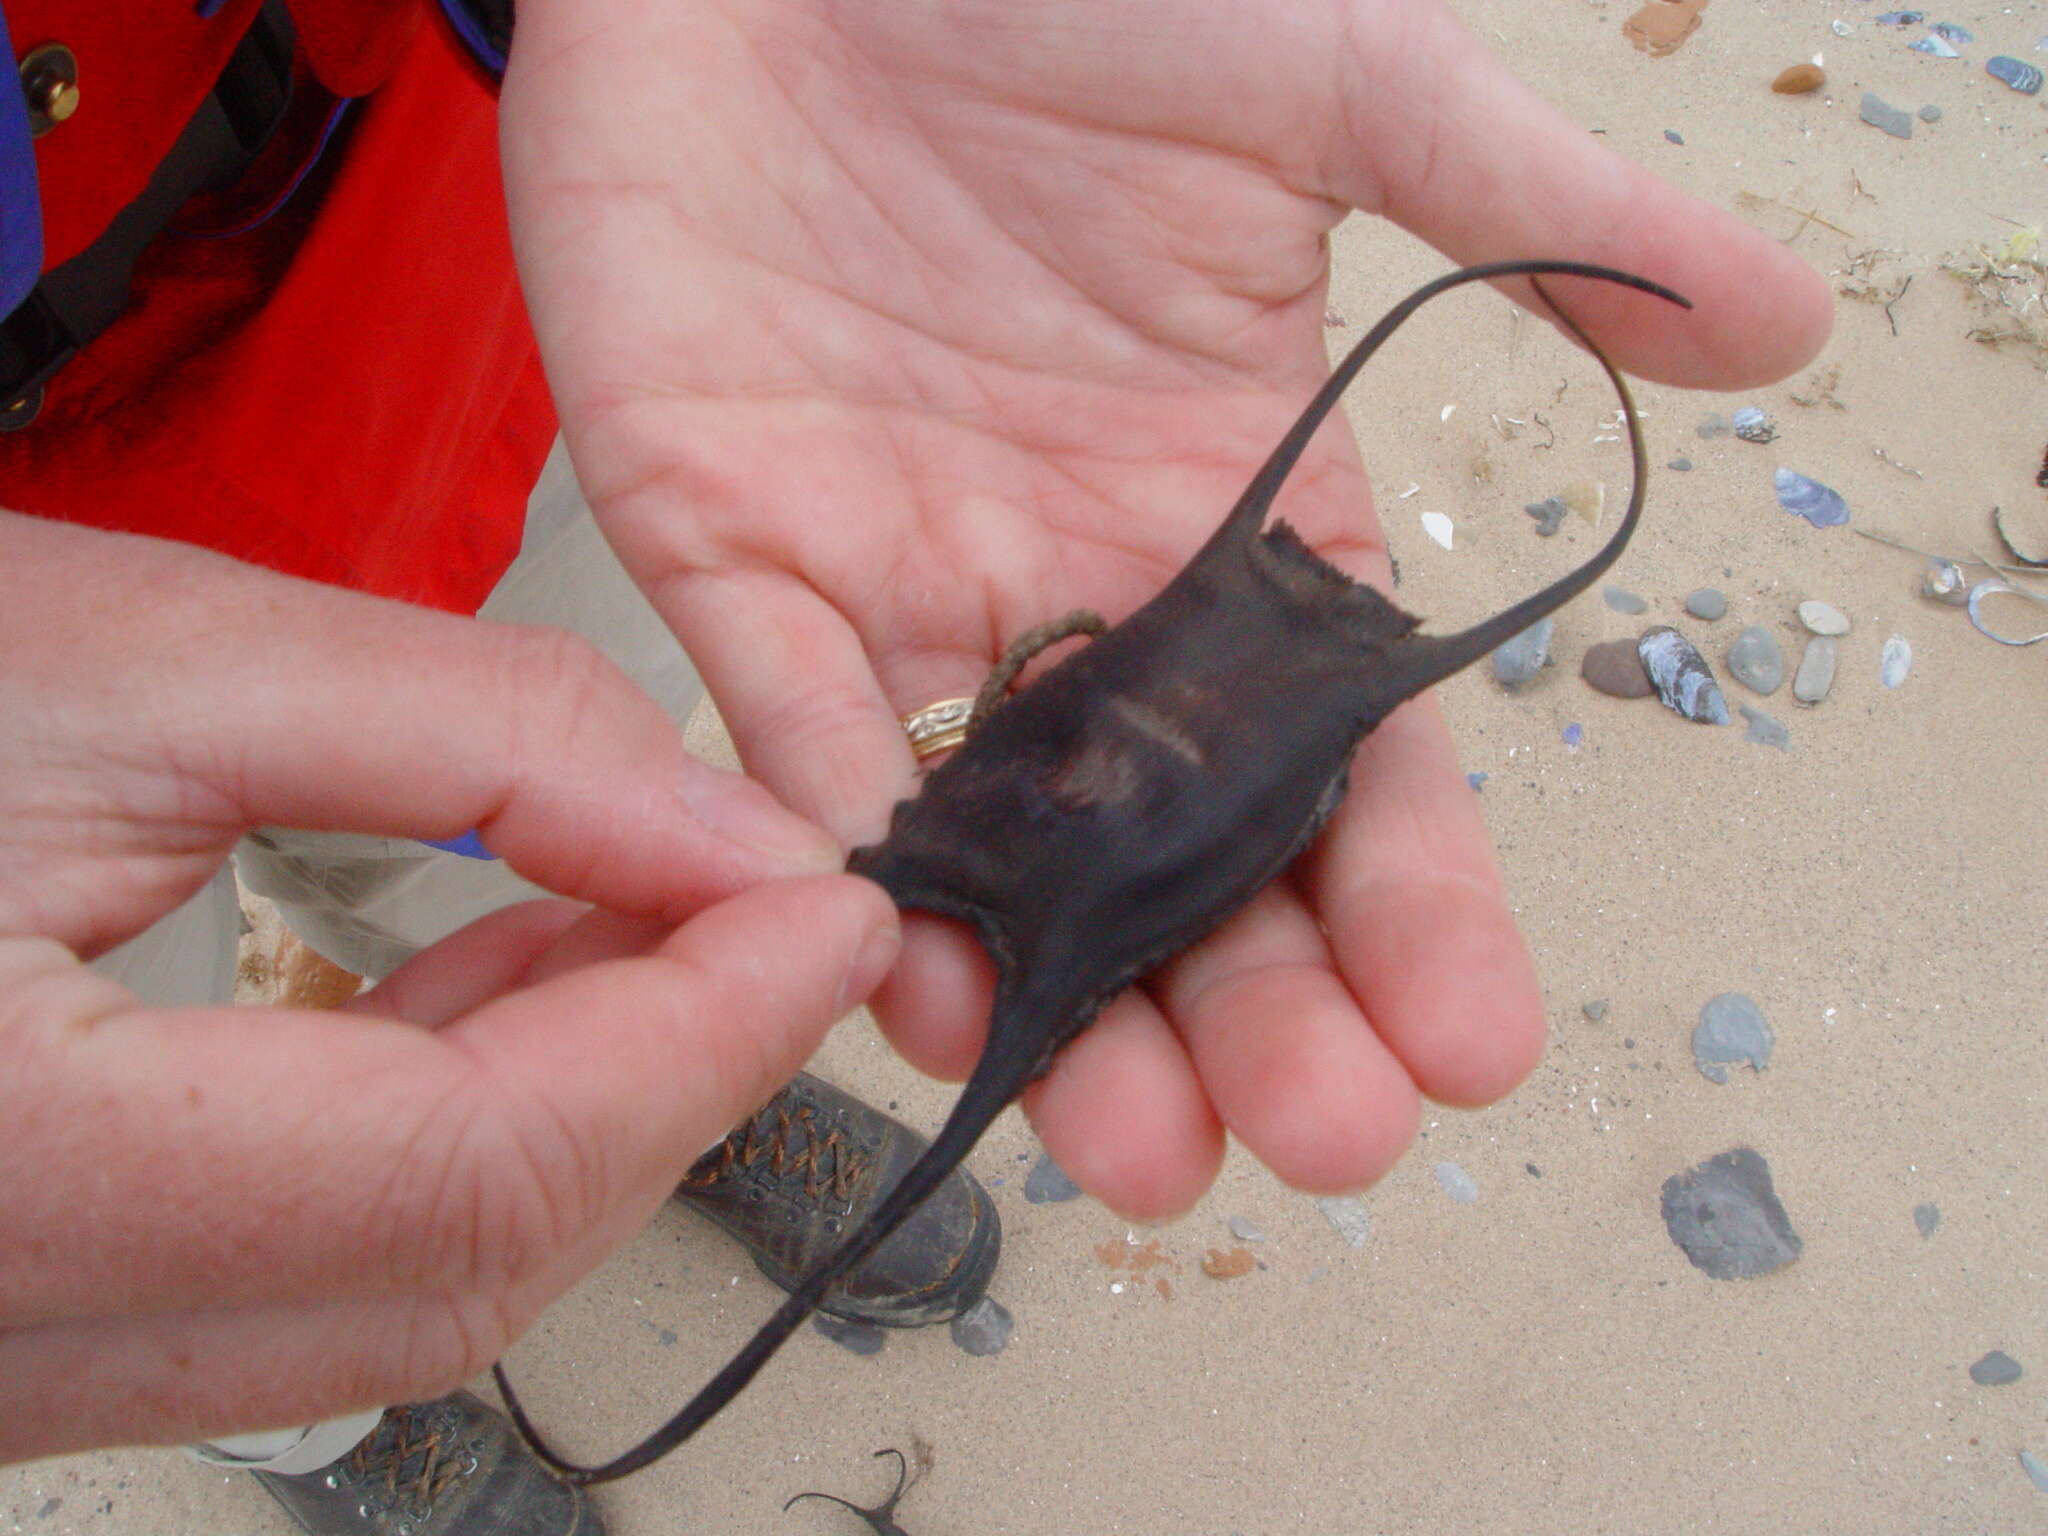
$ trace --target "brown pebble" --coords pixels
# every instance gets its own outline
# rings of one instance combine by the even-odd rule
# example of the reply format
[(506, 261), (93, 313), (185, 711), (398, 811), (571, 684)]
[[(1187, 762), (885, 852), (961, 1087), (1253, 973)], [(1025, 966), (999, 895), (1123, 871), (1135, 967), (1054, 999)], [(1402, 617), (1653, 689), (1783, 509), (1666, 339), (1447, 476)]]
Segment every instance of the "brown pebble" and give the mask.
[(1654, 690), (1641, 659), (1635, 639), (1618, 639), (1590, 646), (1582, 658), (1581, 673), (1585, 681), (1596, 690), (1613, 697), (1628, 699), (1648, 697)]
[(1227, 1252), (1211, 1248), (1202, 1261), (1203, 1272), (1213, 1278), (1224, 1279), (1240, 1277), (1251, 1272), (1257, 1263), (1250, 1251), (1243, 1247), (1235, 1247)]
[(1819, 66), (1811, 63), (1800, 63), (1786, 68), (1772, 82), (1771, 89), (1778, 94), (1805, 94), (1818, 89), (1826, 81), (1825, 73)]

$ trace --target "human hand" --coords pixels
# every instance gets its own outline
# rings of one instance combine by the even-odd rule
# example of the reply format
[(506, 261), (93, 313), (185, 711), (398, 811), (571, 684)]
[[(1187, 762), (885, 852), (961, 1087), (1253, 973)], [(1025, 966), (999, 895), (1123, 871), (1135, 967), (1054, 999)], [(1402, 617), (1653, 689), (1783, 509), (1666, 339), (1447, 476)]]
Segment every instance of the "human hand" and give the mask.
[[(186, 547), (0, 516), (0, 1023), (0, 1460), (130, 1440), (173, 1442), (436, 1395), (478, 1371), (553, 1297), (645, 1221), (693, 1159), (797, 1070), (831, 1021), (864, 997), (895, 954), (895, 915), (877, 890), (845, 875), (757, 882), (838, 865), (837, 847), (744, 781), (691, 763), (671, 722), (586, 647), (568, 637), (475, 623), (285, 579)], [(530, 878), (614, 910), (555, 900), (513, 907), (453, 935), (341, 1010), (152, 1009), (78, 960), (123, 940), (196, 890), (246, 827), (265, 822), (445, 838), (473, 825)]]
[[(1827, 291), (1793, 255), (1611, 153), (1508, 76), (1441, 5), (1412, 0), (1217, 5), (1205, 0), (971, 0), (939, 7), (870, 0), (588, 5), (525, 2), (502, 107), (508, 192), (530, 304), (578, 472), (611, 539), (697, 661), (751, 772), (850, 843), (874, 840), (915, 776), (898, 717), (937, 698), (972, 693), (1008, 639), (1077, 606), (1120, 617), (1153, 593), (1206, 535), (1326, 371), (1322, 320), (1327, 232), (1348, 207), (1387, 214), (1463, 263), (1527, 256), (1603, 263), (1655, 277), (1696, 301), (1690, 314), (1603, 285), (1558, 281), (1552, 290), (1623, 368), (1668, 382), (1730, 389), (1784, 375), (1815, 352), (1827, 329)], [(1347, 801), (1314, 850), (1225, 929), (1109, 1008), (1026, 1100), (1060, 1164), (1112, 1206), (1145, 1217), (1180, 1209), (1213, 1177), (1227, 1127), (1288, 1182), (1317, 1191), (1355, 1188), (1384, 1172), (1412, 1140), (1422, 1094), (1462, 1105), (1491, 1101), (1527, 1073), (1544, 1039), (1540, 995), (1438, 712), (1425, 699), (1396, 712), (1362, 747)], [(956, 1077), (972, 1064), (986, 1012), (990, 969), (962, 932), (922, 918), (880, 1003), (894, 1041), (920, 1067)], [(1384, 586), (1387, 568), (1362, 469), (1347, 437), (1323, 433), (1285, 493), (1285, 517), (1337, 565)]]

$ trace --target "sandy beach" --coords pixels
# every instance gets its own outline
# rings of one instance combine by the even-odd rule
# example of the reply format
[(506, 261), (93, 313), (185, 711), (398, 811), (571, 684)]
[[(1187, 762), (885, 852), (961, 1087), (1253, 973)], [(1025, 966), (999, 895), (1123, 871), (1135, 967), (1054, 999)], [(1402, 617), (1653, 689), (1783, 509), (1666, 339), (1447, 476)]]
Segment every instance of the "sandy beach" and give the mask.
[[(2048, 68), (2048, 10), (1967, 0), (1925, 16), (1966, 30), (1951, 59), (1909, 49), (1929, 28), (1879, 23), (1881, 0), (1715, 0), (1671, 53), (1653, 58), (1624, 35), (1632, 4), (1463, 0), (1458, 11), (1534, 86), (1618, 150), (1784, 240), (1830, 278), (1839, 296), (1833, 341), (1811, 369), (1740, 397), (1639, 386), (1654, 471), (1643, 528), (1614, 572), (1557, 616), (1548, 667), (1515, 691), (1476, 666), (1440, 690), (1545, 987), (1552, 1038), (1543, 1065), (1513, 1097), (1483, 1112), (1429, 1111), (1419, 1146), (1384, 1183), (1334, 1210), (1284, 1187), (1239, 1153), (1198, 1209), (1163, 1228), (1135, 1230), (1090, 1200), (1027, 1200), (1039, 1146), (1020, 1114), (1007, 1114), (972, 1159), (1006, 1224), (994, 1297), (1015, 1321), (1005, 1349), (975, 1358), (939, 1327), (895, 1334), (865, 1358), (806, 1328), (745, 1396), (682, 1453), (598, 1495), (615, 1536), (856, 1532), (854, 1515), (791, 1495), (818, 1488), (871, 1504), (890, 1491), (895, 1446), (923, 1469), (895, 1516), (912, 1536), (1433, 1536), (1437, 1533), (2012, 1533), (2048, 1529), (2048, 862), (2048, 646), (2002, 647), (1921, 591), (1922, 553), (2011, 562), (1990, 521), (1998, 506), (2018, 547), (2048, 557), (2048, 323), (2035, 232), (2048, 224), (2048, 95), (2022, 95), (1985, 71), (1994, 54)], [(1613, 525), (1628, 479), (1611, 396), (1591, 364), (1490, 291), (1464, 291), (1429, 310), (1348, 397), (1410, 608), (1446, 629), (1510, 602), (1581, 560)], [(769, 1311), (776, 1294), (713, 1229), (674, 1209), (547, 1315), (512, 1357), (533, 1403), (573, 1449), (610, 1454), (667, 1415)], [(0, 1469), (0, 1531), (45, 1536), (172, 1536), (291, 1528), (256, 1485), (163, 1450), (121, 1450)], [(1799, 1252), (1769, 1274), (1715, 1279), (1675, 1244), (1661, 1207), (1666, 1180), (1737, 1148), (1764, 1162)], [(1578, 672), (1586, 648), (1672, 624), (1712, 665), (1733, 721), (1718, 727), (1592, 690)], [(1336, 236), (1328, 337), (1334, 354), (1445, 259), (1384, 225), (1354, 218)], [(953, 1091), (915, 1076), (862, 1018), (837, 1029), (816, 1069), (929, 1130)], [(1710, 1079), (1694, 1056), (1701, 1007), (1727, 992), (1752, 998), (1773, 1036), (1768, 1061)], [(1791, 696), (1809, 599), (1847, 616), (1833, 688), (1811, 707)], [(1766, 698), (1728, 674), (1728, 647), (1755, 626), (1782, 650), (1786, 682)], [(1838, 491), (1850, 520), (1820, 528), (1779, 505), (1780, 468)], [(1600, 485), (1601, 522), (1570, 511), (1550, 538), (1523, 506)], [(2019, 635), (2048, 630), (2048, 609), (2008, 597), (1984, 614)], [(1827, 82), (1811, 95), (1773, 94), (1774, 76), (1818, 54)], [(1910, 140), (1862, 120), (1866, 92), (1911, 117)], [(1775, 438), (1755, 443), (1726, 429), (1738, 407), (1765, 412)], [(1970, 1370), (1994, 1351), (2019, 1364), (2019, 1379), (1988, 1385)], [(1880, 674), (1894, 636), (1911, 650), (1896, 687)], [(1698, 588), (1725, 596), (1719, 619), (1685, 611)], [(1758, 740), (1744, 705), (1783, 726), (1783, 745)]]

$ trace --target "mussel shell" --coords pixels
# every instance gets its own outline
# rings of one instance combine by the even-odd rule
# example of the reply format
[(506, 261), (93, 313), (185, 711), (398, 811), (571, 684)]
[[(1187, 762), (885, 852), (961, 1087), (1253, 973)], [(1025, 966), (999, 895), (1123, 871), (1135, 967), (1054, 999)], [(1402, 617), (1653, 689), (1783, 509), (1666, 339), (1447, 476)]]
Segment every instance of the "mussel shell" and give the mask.
[(1999, 55), (1989, 59), (1986, 64), (1986, 72), (2004, 83), (2017, 92), (2028, 95), (2037, 94), (2042, 88), (2044, 77), (2042, 70), (2026, 62), (2010, 56)]
[(1774, 483), (1779, 502), (1785, 510), (1803, 518), (1817, 528), (1846, 524), (1849, 520), (1849, 511), (1843, 497), (1834, 489), (1785, 467), (1775, 470)]

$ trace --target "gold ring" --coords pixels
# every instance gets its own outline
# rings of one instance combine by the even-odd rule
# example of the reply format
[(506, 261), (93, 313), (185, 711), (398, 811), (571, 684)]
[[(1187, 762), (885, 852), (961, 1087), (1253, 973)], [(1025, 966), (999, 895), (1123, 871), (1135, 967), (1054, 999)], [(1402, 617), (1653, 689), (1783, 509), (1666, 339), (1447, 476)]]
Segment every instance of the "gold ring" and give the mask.
[(966, 738), (969, 720), (975, 701), (971, 696), (938, 701), (902, 717), (901, 722), (915, 757), (923, 761), (960, 745)]

